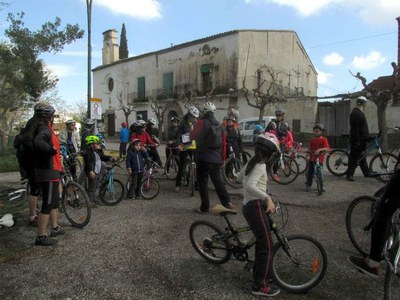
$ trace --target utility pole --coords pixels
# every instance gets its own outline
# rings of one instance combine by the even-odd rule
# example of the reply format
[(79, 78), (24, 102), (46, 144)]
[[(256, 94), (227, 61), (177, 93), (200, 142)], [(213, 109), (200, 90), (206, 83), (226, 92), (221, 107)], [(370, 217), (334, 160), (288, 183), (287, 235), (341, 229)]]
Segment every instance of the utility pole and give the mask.
[(91, 49), (91, 22), (92, 4), (92, 0), (86, 0), (87, 8), (87, 14), (88, 32), (87, 30), (88, 36), (88, 55), (87, 70), (88, 74), (87, 91), (87, 117), (90, 118), (91, 116)]

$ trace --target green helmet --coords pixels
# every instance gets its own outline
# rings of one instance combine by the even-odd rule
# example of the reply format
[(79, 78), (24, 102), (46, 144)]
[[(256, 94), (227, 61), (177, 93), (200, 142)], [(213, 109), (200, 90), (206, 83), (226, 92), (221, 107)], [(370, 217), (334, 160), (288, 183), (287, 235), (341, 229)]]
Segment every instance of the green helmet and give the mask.
[(86, 137), (85, 140), (87, 145), (93, 144), (95, 143), (99, 143), (100, 141), (99, 137), (98, 137), (94, 135), (90, 135)]

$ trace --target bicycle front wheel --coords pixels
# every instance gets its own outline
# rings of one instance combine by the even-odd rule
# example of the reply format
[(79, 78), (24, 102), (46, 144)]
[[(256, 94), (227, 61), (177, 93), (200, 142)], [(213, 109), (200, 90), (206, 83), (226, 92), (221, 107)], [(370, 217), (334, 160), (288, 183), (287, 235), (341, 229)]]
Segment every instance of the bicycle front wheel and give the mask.
[(179, 158), (178, 157), (174, 155), (170, 155), (168, 159), (165, 164), (165, 173), (167, 177), (167, 178), (172, 180), (176, 178), (178, 171), (179, 162)]
[(207, 221), (200, 221), (194, 221), (190, 227), (189, 234), (191, 243), (196, 252), (202, 257), (209, 262), (215, 264), (222, 264), (226, 262), (230, 259), (230, 255), (228, 239), (224, 237), (224, 235), (222, 231), (219, 227), (212, 223)]
[(242, 164), (240, 160), (235, 158), (231, 158), (227, 159), (223, 167), (222, 168), (222, 174), (225, 181), (228, 185), (234, 188), (238, 188), (242, 187), (242, 183), (241, 183), (236, 180), (237, 176), (242, 168)]
[(152, 178), (151, 176), (151, 178), (143, 180), (140, 187), (140, 193), (143, 199), (149, 200), (154, 199), (158, 195), (160, 190), (160, 186), (159, 182), (156, 178)]
[(350, 204), (346, 212), (346, 226), (347, 232), (351, 242), (363, 257), (366, 257), (369, 253), (371, 241), (370, 240), (370, 225), (374, 210), (376, 202), (376, 198), (369, 196), (361, 196), (354, 199)]
[(73, 181), (68, 181), (66, 185), (63, 188), (62, 201), (61, 205), (62, 205), (63, 212), (68, 220), (72, 226), (79, 228), (83, 228), (89, 223), (91, 216), (91, 205), (90, 200), (84, 188), (79, 184)]
[(384, 299), (387, 300), (395, 300), (400, 299), (400, 273), (395, 274), (391, 269), (390, 266), (387, 266), (384, 285)]
[(99, 193), (99, 197), (100, 199), (105, 205), (110, 206), (114, 206), (121, 202), (124, 195), (124, 187), (123, 183), (119, 180), (117, 179), (113, 179), (111, 183), (108, 179), (101, 184)]
[(295, 293), (303, 293), (308, 291), (318, 285), (325, 275), (327, 267), (327, 255), (322, 245), (316, 239), (303, 235), (294, 235), (286, 238), (284, 244), (278, 243), (274, 245), (274, 250), (272, 260), (272, 270), (274, 281), (278, 286), (285, 290)]
[[(372, 157), (369, 166), (369, 168), (371, 172), (383, 173), (390, 173), (394, 172), (397, 162), (397, 158), (395, 155), (388, 153), (384, 153), (380, 154), (378, 153)], [(380, 175), (375, 177), (377, 180), (386, 183), (390, 180), (391, 174), (387, 174), (385, 175)]]
[(337, 149), (332, 151), (327, 155), (326, 160), (326, 165), (330, 173), (335, 176), (343, 176), (346, 174), (348, 167), (349, 156), (348, 155), (345, 151), (340, 149)]

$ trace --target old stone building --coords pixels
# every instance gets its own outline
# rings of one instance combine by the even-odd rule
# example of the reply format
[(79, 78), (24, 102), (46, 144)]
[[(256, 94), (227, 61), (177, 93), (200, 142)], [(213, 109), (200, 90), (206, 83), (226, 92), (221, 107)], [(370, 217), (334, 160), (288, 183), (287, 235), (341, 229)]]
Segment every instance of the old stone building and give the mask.
[(110, 135), (119, 130), (119, 124), (125, 120), (124, 114), (119, 108), (121, 104), (134, 106), (135, 110), (129, 117), (129, 123), (134, 122), (139, 114), (145, 119), (156, 116), (151, 108), (149, 100), (153, 99), (160, 107), (168, 103), (163, 116), (163, 127), (165, 132), (170, 117), (185, 114), (187, 105), (192, 104), (200, 106), (211, 96), (218, 109), (216, 117), (221, 120), (230, 107), (240, 110), (240, 118), (259, 116), (259, 110), (248, 105), (243, 93), (244, 84), (250, 92), (248, 98), (256, 105), (257, 101), (253, 91), (266, 95), (273, 92), (288, 100), (284, 102), (274, 102), (266, 106), (264, 115), (273, 115), (276, 108), (286, 109), (286, 120), (295, 132), (311, 132), (317, 109), (315, 97), (317, 93), (317, 73), (296, 32), (283, 30), (236, 30), (222, 33), (121, 60), (118, 59), (117, 30), (109, 30), (103, 33), (103, 64), (93, 69), (93, 96), (102, 99), (102, 108), (105, 115), (105, 132)]

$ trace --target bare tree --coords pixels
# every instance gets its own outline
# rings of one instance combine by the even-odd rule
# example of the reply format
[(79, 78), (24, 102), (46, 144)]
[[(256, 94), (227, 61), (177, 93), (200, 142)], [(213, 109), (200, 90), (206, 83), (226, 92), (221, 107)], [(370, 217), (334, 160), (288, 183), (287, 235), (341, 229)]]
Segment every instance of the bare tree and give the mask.
[[(120, 88), (120, 90), (117, 94), (118, 106), (117, 110), (122, 110), (124, 114), (125, 118), (125, 122), (129, 124), (129, 120), (128, 120), (131, 113), (136, 110), (135, 106), (133, 105), (133, 101), (129, 101), (129, 96), (127, 87), (126, 89), (126, 93), (124, 93), (125, 89), (126, 88)], [(124, 95), (124, 94), (126, 94), (125, 98)]]
[(263, 65), (257, 69), (256, 73), (260, 75), (263, 70), (266, 74), (265, 78), (258, 78), (257, 86), (250, 93), (246, 85), (246, 75), (244, 78), (242, 83), (243, 87), (244, 96), (249, 106), (253, 107), (259, 110), (259, 121), (261, 121), (264, 115), (266, 106), (273, 103), (282, 102), (282, 103), (287, 101), (283, 91), (282, 87), (278, 84), (279, 76), (283, 75), (283, 72), (276, 72), (271, 68), (265, 65)]

